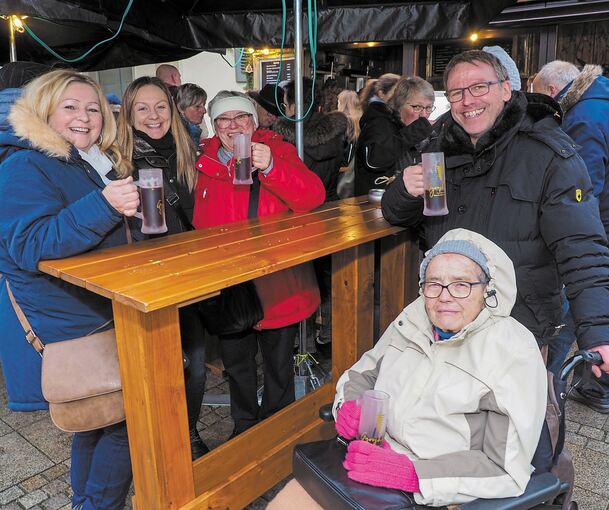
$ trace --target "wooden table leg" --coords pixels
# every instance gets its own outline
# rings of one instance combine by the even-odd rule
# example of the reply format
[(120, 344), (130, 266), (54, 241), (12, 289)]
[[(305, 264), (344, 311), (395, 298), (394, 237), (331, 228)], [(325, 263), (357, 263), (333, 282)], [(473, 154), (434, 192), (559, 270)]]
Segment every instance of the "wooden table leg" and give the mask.
[(356, 362), (364, 352), (373, 347), (373, 319), (374, 241), (332, 254), (332, 376), (335, 385), (342, 373)]
[(418, 278), (419, 256), (418, 244), (409, 231), (403, 231), (397, 234), (383, 238), (381, 242), (380, 275), (380, 333), (382, 334), (385, 330), (403, 309), (418, 296)]
[(147, 313), (141, 312), (127, 305), (114, 301), (113, 306), (123, 390), (135, 487), (135, 496), (138, 509), (155, 510), (177, 509), (195, 497), (190, 449), (179, 328), (178, 310), (174, 306)]

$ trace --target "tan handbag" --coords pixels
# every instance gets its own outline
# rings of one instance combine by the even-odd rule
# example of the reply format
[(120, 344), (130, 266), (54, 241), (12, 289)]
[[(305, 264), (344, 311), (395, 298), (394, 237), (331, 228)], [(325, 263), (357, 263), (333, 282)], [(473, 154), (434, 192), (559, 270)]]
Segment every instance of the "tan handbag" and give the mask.
[(19, 320), (26, 334), (26, 340), (42, 356), (42, 370), (41, 379), (43, 396), (48, 401), (52, 421), (58, 428), (67, 432), (82, 432), (102, 428), (123, 421), (125, 417), (116, 342), (114, 329), (74, 339), (51, 343), (44, 345), (32, 329), (30, 324), (14, 297), (7, 279), (6, 284), (9, 297)]

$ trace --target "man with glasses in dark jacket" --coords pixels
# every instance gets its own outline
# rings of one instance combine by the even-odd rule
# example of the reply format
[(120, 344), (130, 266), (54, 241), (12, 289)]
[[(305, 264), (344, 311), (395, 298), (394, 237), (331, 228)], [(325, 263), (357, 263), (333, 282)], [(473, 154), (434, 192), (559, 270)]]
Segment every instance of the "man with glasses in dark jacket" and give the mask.
[(458, 227), (470, 229), (487, 237), (504, 249), (515, 265), (519, 293), (511, 315), (533, 332), (540, 346), (549, 344), (562, 328), (561, 288), (564, 281), (576, 324), (580, 347), (600, 352), (605, 363), (593, 369), (597, 377), (609, 370), (609, 250), (588, 174), (574, 143), (559, 127), (560, 108), (551, 98), (539, 95), (530, 96), (511, 90), (507, 72), (496, 56), (475, 50), (456, 55), (448, 64), (444, 77), (447, 98), (451, 105), (451, 114), (431, 136), (423, 152), (443, 151), (446, 158), (446, 190), (449, 214), (437, 217), (423, 217), (423, 176), (420, 164), (405, 168), (402, 177), (390, 185), (382, 200), (383, 214), (390, 223), (416, 228), (425, 249), (432, 247), (445, 232)]

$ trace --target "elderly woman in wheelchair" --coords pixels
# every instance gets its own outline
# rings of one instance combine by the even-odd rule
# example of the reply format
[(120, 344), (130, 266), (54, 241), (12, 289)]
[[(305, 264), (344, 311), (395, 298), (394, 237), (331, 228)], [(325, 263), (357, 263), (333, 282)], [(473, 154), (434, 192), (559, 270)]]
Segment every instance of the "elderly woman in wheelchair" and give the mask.
[[(517, 294), (513, 263), (500, 248), (481, 235), (460, 228), (446, 233), (427, 254), (420, 267), (420, 297), (404, 309), (384, 333), (379, 342), (339, 378), (333, 410), (338, 434), (351, 441), (343, 465), (350, 479), (365, 484), (412, 492), (418, 505), (440, 506), (467, 502), (479, 498), (506, 498), (523, 494), (533, 470), (531, 462), (540, 438), (547, 404), (547, 382), (546, 369), (534, 336), (510, 315)], [(369, 389), (382, 390), (390, 395), (385, 442), (380, 447), (357, 439), (360, 411), (358, 400)], [(276, 501), (291, 501), (289, 494), (279, 494)], [(283, 491), (301, 490), (293, 485)]]

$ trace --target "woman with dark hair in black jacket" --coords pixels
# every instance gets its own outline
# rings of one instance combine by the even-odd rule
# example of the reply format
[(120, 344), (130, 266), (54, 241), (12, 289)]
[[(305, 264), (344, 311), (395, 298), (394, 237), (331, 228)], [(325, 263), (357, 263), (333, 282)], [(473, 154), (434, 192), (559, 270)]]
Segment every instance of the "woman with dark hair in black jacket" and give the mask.
[[(188, 231), (193, 228), (191, 224), (194, 206), (194, 189), (198, 175), (194, 165), (196, 155), (194, 145), (168, 89), (157, 77), (141, 77), (131, 83), (125, 92), (118, 120), (118, 141), (126, 156), (132, 160), (135, 171), (145, 168), (155, 167), (163, 170), (167, 235)], [(196, 304), (180, 308), (180, 329), (183, 349), (189, 361), (185, 383), (192, 458), (196, 459), (209, 451), (201, 439), (196, 428), (204, 394), (206, 378), (204, 337), (203, 325)]]

